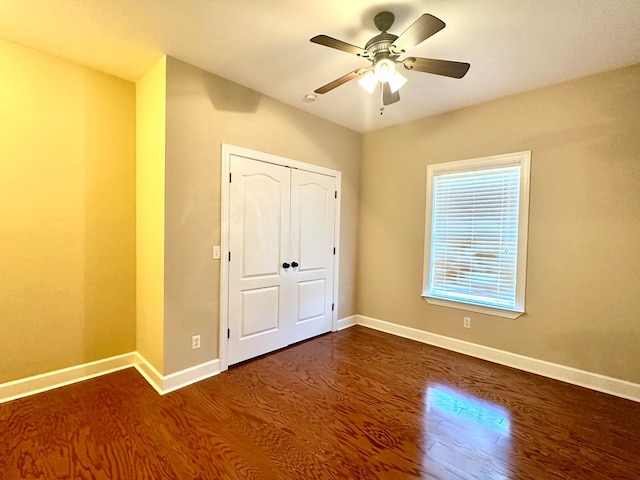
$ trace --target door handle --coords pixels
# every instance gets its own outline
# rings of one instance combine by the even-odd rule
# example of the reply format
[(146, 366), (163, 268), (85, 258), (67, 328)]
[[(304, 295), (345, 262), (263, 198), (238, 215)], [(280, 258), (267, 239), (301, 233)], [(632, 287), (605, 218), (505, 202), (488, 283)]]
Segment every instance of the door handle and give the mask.
[(299, 265), (297, 262), (293, 261), (291, 265), (294, 268), (298, 267)]
[(285, 262), (285, 264), (284, 262), (282, 266), (285, 270), (286, 269), (290, 268), (291, 265), (290, 264)]

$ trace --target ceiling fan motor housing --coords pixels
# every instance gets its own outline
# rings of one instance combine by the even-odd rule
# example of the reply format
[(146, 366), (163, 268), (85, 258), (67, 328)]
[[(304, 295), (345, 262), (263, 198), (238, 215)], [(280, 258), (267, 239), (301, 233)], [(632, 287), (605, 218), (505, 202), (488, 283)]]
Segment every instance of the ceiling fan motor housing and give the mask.
[(398, 37), (389, 33), (383, 32), (369, 40), (365, 46), (365, 49), (368, 54), (368, 58), (375, 62), (381, 58), (385, 57), (394, 60), (400, 55), (392, 52), (391, 46)]
[(374, 23), (376, 27), (381, 33), (370, 39), (366, 44), (364, 48), (367, 53), (367, 58), (375, 64), (384, 58), (387, 58), (394, 62), (400, 56), (391, 51), (392, 44), (399, 37), (388, 32), (395, 20), (394, 14), (388, 11), (384, 11), (377, 14), (374, 18)]

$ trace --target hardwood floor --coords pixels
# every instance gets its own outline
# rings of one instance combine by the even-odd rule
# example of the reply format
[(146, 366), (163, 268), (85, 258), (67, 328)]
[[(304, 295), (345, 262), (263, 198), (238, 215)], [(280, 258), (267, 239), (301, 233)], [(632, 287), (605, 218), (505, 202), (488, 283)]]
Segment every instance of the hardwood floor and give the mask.
[(640, 404), (576, 387), (360, 327), (324, 336), (240, 365), (221, 375), (160, 397), (133, 368), (74, 385), (0, 405), (0, 479), (406, 479), (640, 479)]

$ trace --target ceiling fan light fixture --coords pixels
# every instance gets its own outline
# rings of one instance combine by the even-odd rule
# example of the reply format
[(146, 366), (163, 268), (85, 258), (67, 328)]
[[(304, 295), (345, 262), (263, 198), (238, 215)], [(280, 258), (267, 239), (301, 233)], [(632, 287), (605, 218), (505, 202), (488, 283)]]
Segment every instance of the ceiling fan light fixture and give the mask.
[(395, 62), (389, 58), (386, 57), (376, 61), (374, 68), (374, 74), (377, 80), (381, 82), (386, 82), (392, 77), (395, 72)]
[(377, 13), (373, 21), (380, 33), (369, 39), (363, 48), (348, 43), (323, 34), (312, 37), (311, 42), (355, 55), (370, 62), (369, 66), (352, 71), (315, 90), (316, 94), (324, 94), (354, 79), (358, 79), (361, 86), (372, 95), (379, 82), (383, 105), (390, 105), (400, 100), (399, 90), (408, 80), (398, 72), (397, 64), (401, 63), (408, 70), (439, 75), (452, 78), (461, 78), (465, 76), (470, 67), (469, 63), (418, 57), (408, 57), (398, 61), (404, 53), (443, 29), (446, 25), (442, 20), (430, 14), (424, 13), (399, 36), (389, 33), (395, 17), (390, 11)]
[(407, 81), (407, 78), (400, 73), (396, 70), (395, 70), (393, 75), (389, 79), (388, 81), (391, 92), (394, 93), (398, 91)]
[(358, 82), (362, 88), (368, 92), (369, 94), (373, 94), (375, 88), (378, 82), (378, 81), (373, 71), (369, 71), (366, 75), (361, 76)]

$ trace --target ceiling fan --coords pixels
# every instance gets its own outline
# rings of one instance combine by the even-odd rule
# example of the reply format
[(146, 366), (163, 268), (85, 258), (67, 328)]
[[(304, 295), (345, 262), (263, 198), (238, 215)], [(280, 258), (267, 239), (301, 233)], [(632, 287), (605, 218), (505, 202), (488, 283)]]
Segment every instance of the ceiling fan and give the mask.
[(359, 77), (359, 83), (371, 94), (379, 82), (382, 89), (382, 101), (385, 106), (400, 101), (399, 90), (408, 80), (399, 73), (396, 67), (401, 64), (408, 70), (435, 74), (455, 78), (462, 78), (470, 68), (469, 63), (415, 57), (399, 58), (409, 50), (444, 28), (445, 22), (429, 14), (423, 14), (399, 36), (388, 32), (395, 20), (395, 15), (387, 10), (377, 14), (374, 19), (375, 26), (382, 32), (372, 38), (361, 48), (326, 35), (318, 35), (310, 39), (311, 42), (347, 52), (368, 60), (372, 65), (357, 69), (315, 90), (316, 94), (324, 94), (349, 81)]

